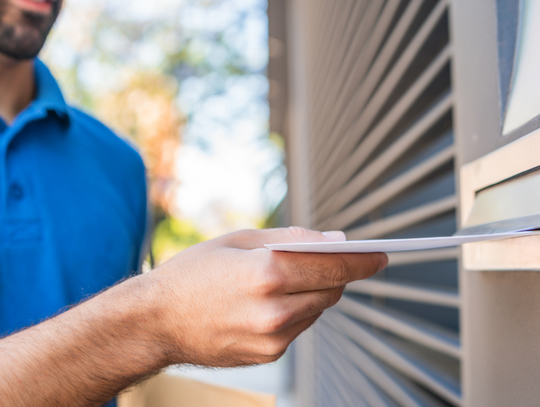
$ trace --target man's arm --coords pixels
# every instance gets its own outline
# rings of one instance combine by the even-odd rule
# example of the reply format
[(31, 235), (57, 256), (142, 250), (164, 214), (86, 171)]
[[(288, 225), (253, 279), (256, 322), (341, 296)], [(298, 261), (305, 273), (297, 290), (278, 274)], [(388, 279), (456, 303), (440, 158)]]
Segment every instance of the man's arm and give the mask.
[(166, 365), (166, 357), (159, 342), (145, 325), (152, 316), (153, 301), (149, 296), (141, 296), (147, 289), (144, 282), (137, 277), (118, 285), (64, 313), (35, 326), (0, 340), (0, 398), (4, 406), (86, 406), (101, 405), (130, 384), (152, 372)]
[(294, 338), (313, 323), (323, 311), (338, 301), (347, 282), (368, 277), (385, 266), (388, 260), (384, 254), (324, 254), (278, 253), (261, 248), (264, 243), (282, 242), (342, 240), (344, 235), (325, 236), (320, 233), (297, 228), (237, 232), (193, 247), (184, 251), (157, 269), (126, 281), (58, 316), (33, 327), (0, 340), (0, 398), (5, 406), (83, 406), (100, 405), (139, 379), (170, 364), (187, 363), (210, 366), (232, 366), (270, 362), (280, 357)]

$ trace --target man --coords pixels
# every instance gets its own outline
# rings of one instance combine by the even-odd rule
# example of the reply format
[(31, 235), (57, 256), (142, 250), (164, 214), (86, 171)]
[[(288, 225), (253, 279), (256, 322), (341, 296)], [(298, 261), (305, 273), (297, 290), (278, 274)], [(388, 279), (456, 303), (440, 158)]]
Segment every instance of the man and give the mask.
[(127, 276), (128, 272), (137, 271), (146, 222), (146, 195), (144, 167), (139, 155), (100, 123), (66, 104), (54, 79), (42, 63), (34, 60), (59, 12), (62, 3), (0, 0), (0, 181), (2, 204), (0, 211), (0, 335), (12, 332), (37, 322)]
[[(331, 241), (344, 239), (342, 232), (319, 233), (298, 228), (237, 232), (188, 249), (154, 271), (124, 281), (64, 313), (38, 324), (64, 307), (102, 290), (138, 268), (146, 220), (146, 198), (143, 163), (137, 153), (97, 121), (65, 104), (58, 86), (45, 66), (35, 58), (61, 8), (61, 0), (0, 0), (0, 330), (9, 335), (0, 340), (0, 398), (2, 406), (59, 406), (102, 405), (131, 384), (169, 364), (188, 363), (211, 366), (232, 366), (275, 361), (298, 334), (310, 326), (326, 308), (338, 301), (347, 282), (369, 276), (386, 265), (385, 254), (337, 255), (273, 253), (262, 247), (266, 242)], [(34, 327), (12, 333), (35, 323)]]

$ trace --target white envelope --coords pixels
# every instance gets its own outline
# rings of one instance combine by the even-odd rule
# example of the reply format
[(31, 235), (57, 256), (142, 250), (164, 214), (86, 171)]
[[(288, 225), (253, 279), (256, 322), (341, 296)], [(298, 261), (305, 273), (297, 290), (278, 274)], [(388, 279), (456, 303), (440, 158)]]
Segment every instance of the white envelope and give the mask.
[(540, 231), (516, 231), (514, 232), (498, 233), (474, 235), (467, 235), (423, 238), (399, 239), (364, 240), (337, 242), (290, 243), (266, 244), (267, 248), (273, 251), (324, 253), (357, 253), (380, 252), (392, 252), (422, 250), (456, 246), (467, 243), (523, 237), (527, 236), (540, 234)]

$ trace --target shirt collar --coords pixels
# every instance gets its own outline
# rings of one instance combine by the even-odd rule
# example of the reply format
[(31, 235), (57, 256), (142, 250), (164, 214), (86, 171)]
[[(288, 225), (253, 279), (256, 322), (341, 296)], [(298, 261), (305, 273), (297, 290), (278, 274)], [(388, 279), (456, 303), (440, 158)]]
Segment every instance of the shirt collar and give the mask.
[(32, 104), (34, 108), (55, 112), (62, 121), (69, 126), (70, 119), (69, 112), (69, 108), (56, 81), (50, 71), (40, 59), (35, 59), (36, 96)]

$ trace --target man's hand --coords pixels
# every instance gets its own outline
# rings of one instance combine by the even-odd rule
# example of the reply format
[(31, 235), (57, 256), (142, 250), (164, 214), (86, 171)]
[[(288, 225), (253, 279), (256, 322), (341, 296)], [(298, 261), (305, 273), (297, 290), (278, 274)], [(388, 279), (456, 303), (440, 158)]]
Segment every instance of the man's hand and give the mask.
[(324, 310), (337, 302), (347, 282), (369, 277), (388, 263), (385, 254), (313, 254), (272, 252), (262, 246), (267, 243), (345, 240), (342, 232), (332, 232), (328, 235), (299, 228), (257, 231), (241, 231), (196, 246), (184, 251), (157, 269), (119, 284), (70, 310), (33, 327), (0, 340), (0, 398), (3, 406), (84, 406), (101, 404), (146, 375), (173, 363), (188, 363), (212, 366), (231, 366), (269, 362), (278, 358), (296, 336), (311, 325)]
[(193, 247), (182, 252), (159, 268), (146, 275), (157, 295), (162, 315), (157, 320), (156, 332), (163, 337), (171, 363), (189, 363), (212, 366), (231, 366), (270, 362), (280, 357), (294, 338), (311, 325), (325, 309), (335, 304), (341, 297), (345, 284), (355, 280), (367, 278), (387, 265), (386, 254), (316, 254), (273, 252), (263, 247), (266, 243), (346, 240), (343, 232), (324, 233), (293, 227), (284, 229), (240, 231)]

